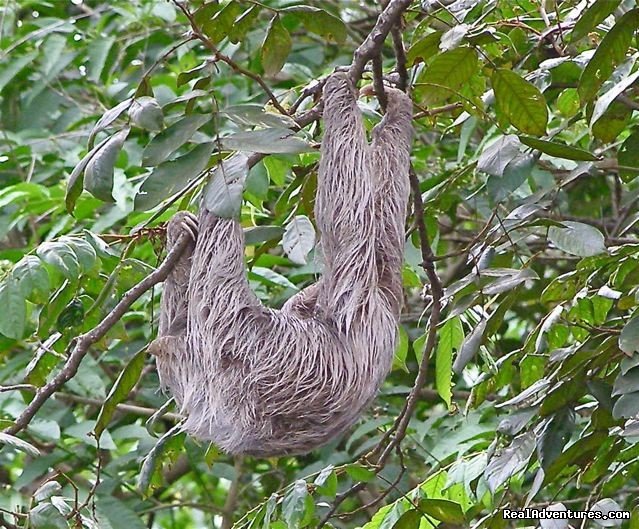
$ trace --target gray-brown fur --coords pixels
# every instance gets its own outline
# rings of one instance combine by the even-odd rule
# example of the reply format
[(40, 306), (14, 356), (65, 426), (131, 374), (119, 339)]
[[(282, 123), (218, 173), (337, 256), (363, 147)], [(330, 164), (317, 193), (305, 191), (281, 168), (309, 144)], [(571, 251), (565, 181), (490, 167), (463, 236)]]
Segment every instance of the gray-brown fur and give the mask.
[[(245, 271), (243, 231), (237, 220), (219, 218), (204, 209), (199, 213), (197, 239), (165, 284), (158, 340), (152, 344), (162, 384), (171, 391), (186, 417), (185, 430), (199, 439), (212, 440), (228, 453), (264, 456), (305, 453), (333, 439), (351, 426), (373, 399), (391, 366), (402, 299), (401, 269), (403, 258), (405, 213), (409, 191), (408, 179), (412, 108), (410, 99), (400, 91), (389, 89), (387, 114), (373, 132), (373, 144), (368, 145), (353, 87), (345, 74), (335, 73), (329, 78), (324, 89), (324, 114), (325, 132), (322, 143), (315, 216), (321, 236), (320, 245), (324, 268), (321, 280), (292, 297), (279, 311), (263, 306), (249, 287)], [(169, 246), (181, 229), (191, 229), (194, 218), (180, 212), (169, 225)]]

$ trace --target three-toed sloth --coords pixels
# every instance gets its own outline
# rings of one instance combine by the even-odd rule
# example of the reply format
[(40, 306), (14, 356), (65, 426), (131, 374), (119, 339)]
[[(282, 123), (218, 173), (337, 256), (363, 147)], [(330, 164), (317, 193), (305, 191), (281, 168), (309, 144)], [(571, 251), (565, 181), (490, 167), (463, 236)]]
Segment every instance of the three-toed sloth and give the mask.
[(264, 456), (305, 453), (331, 440), (353, 425), (375, 396), (392, 363), (403, 296), (401, 275), (405, 234), (404, 229), (409, 187), (408, 173), (412, 132), (412, 103), (400, 90), (387, 88), (388, 102), (385, 117), (372, 131), (372, 144), (368, 144), (353, 85), (345, 73), (330, 75), (323, 90), (325, 131), (322, 139), (315, 213), (323, 271), (318, 282), (294, 295), (279, 311), (263, 306), (249, 287), (245, 268), (243, 230), (238, 220), (219, 218), (202, 207), (197, 218), (181, 211), (170, 221), (167, 245), (172, 246), (185, 229), (192, 233), (192, 242), (166, 281), (163, 292), (158, 339), (149, 347), (155, 355), (162, 385), (170, 390), (186, 417), (184, 429), (198, 439), (211, 440), (228, 453)]

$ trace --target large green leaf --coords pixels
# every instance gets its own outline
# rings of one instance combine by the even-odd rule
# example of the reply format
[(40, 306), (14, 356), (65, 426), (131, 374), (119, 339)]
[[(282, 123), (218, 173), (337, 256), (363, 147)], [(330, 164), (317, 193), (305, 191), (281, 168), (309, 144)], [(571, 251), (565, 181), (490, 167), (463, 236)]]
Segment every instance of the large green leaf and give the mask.
[(237, 1), (233, 0), (224, 6), (221, 10), (217, 11), (213, 17), (207, 19), (202, 14), (202, 29), (212, 42), (216, 44), (229, 35), (237, 17), (243, 13), (243, 8)]
[(639, 8), (635, 8), (623, 15), (615, 25), (605, 36), (597, 48), (594, 54), (584, 69), (579, 81), (578, 90), (582, 103), (586, 103), (593, 99), (604, 82), (609, 78), (617, 64), (624, 60), (634, 34), (639, 24)]
[(291, 220), (287, 225), (282, 240), (282, 246), (284, 251), (292, 262), (303, 265), (307, 263), (307, 258), (308, 254), (313, 248), (315, 244), (315, 229), (309, 218), (303, 215), (298, 215)]
[(112, 136), (104, 144), (91, 158), (86, 165), (84, 176), (84, 188), (97, 198), (109, 202), (113, 201), (112, 193), (113, 189), (114, 167), (121, 149), (130, 131), (130, 127), (126, 127)]
[(528, 432), (515, 438), (509, 446), (493, 456), (490, 460), (484, 472), (484, 476), (491, 491), (496, 491), (498, 487), (506, 482), (511, 477), (525, 468), (535, 448), (535, 437), (533, 432)]
[(532, 137), (528, 136), (520, 135), (519, 138), (522, 143), (528, 146), (538, 150), (553, 157), (579, 161), (595, 161), (599, 158), (591, 153), (585, 150), (556, 142)]
[(464, 334), (461, 322), (459, 317), (453, 317), (446, 321), (438, 332), (438, 343), (436, 351), (436, 387), (439, 394), (450, 408), (452, 399), (452, 372), (453, 356), (454, 352), (459, 350), (464, 339)]
[(639, 316), (635, 316), (625, 324), (619, 337), (619, 348), (627, 354), (639, 353)]
[(624, 142), (620, 148), (618, 153), (619, 173), (624, 182), (629, 182), (635, 179), (639, 174), (639, 130), (631, 134)]
[(41, 260), (33, 255), (26, 255), (17, 263), (12, 270), (11, 275), (15, 280), (20, 291), (25, 298), (30, 298), (35, 301), (42, 302), (46, 301), (51, 289), (48, 273)]
[(439, 49), (439, 45), (442, 34), (442, 31), (435, 31), (422, 37), (411, 45), (407, 52), (407, 61), (409, 65), (411, 65), (417, 62), (428, 62), (432, 57), (437, 55)]
[(347, 29), (345, 23), (339, 18), (323, 9), (306, 5), (300, 5), (283, 9), (282, 13), (292, 13), (299, 19), (307, 30), (323, 37), (338, 44), (343, 44), (347, 36)]
[(208, 114), (189, 114), (178, 121), (154, 137), (144, 150), (142, 157), (142, 163), (146, 166), (153, 166), (158, 165), (165, 161), (194, 135), (196, 131), (206, 123), (212, 119)]
[(95, 434), (98, 439), (107, 426), (118, 404), (124, 401), (135, 386), (140, 378), (147, 354), (146, 347), (133, 356), (122, 371), (113, 385), (100, 410), (94, 429)]
[(249, 172), (248, 163), (248, 157), (243, 153), (239, 152), (226, 159), (216, 167), (203, 193), (203, 203), (207, 210), (222, 218), (233, 218), (238, 216), (241, 208), (244, 185)]
[(558, 227), (554, 226), (550, 227), (548, 234), (548, 238), (560, 249), (570, 254), (585, 257), (601, 254), (607, 252), (603, 234), (595, 227), (584, 223), (569, 221), (563, 221), (564, 227)]
[(598, 25), (614, 12), (621, 0), (595, 0), (578, 18), (570, 34), (570, 38), (574, 42), (584, 37)]
[(419, 77), (416, 88), (419, 100), (429, 105), (440, 103), (454, 95), (477, 71), (477, 52), (471, 47), (460, 47), (443, 53), (436, 56)]
[(508, 69), (497, 69), (491, 78), (494, 91), (497, 110), (516, 128), (520, 131), (528, 134), (537, 135), (545, 135), (548, 119), (548, 109), (544, 97), (537, 87), (525, 80), (517, 73)]
[(310, 145), (300, 138), (296, 136), (292, 130), (283, 128), (269, 128), (232, 134), (221, 139), (223, 148), (229, 150), (240, 150), (248, 152), (255, 152), (267, 154), (293, 154), (311, 151)]
[(262, 64), (264, 71), (267, 76), (272, 76), (278, 73), (284, 65), (292, 47), (292, 41), (288, 32), (281, 22), (279, 15), (275, 15), (272, 19), (268, 27), (266, 36), (262, 45), (262, 50), (261, 54), (262, 60)]
[(197, 146), (186, 154), (178, 158), (164, 163), (155, 168), (142, 185), (135, 197), (135, 210), (148, 210), (153, 208), (163, 201), (188, 187), (204, 170), (207, 166), (215, 145), (211, 143), (204, 143)]
[(163, 111), (156, 99), (148, 96), (143, 96), (133, 100), (131, 105), (128, 110), (130, 120), (132, 124), (145, 129), (153, 131), (161, 130), (163, 125)]

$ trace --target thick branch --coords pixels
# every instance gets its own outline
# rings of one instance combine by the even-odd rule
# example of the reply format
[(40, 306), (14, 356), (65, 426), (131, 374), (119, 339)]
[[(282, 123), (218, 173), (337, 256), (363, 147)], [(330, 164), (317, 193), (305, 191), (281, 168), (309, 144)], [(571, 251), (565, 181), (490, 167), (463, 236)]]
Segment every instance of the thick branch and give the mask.
[(5, 433), (14, 435), (26, 428), (35, 415), (48, 399), (76, 374), (80, 364), (91, 346), (102, 338), (120, 319), (137, 299), (154, 285), (164, 281), (190, 241), (190, 237), (185, 233), (168, 254), (162, 265), (125, 294), (121, 300), (102, 321), (99, 325), (86, 333), (79, 336), (72, 342), (72, 349), (62, 369), (45, 385), (38, 389), (33, 399), (17, 419), (13, 425), (5, 429)]
[(373, 29), (355, 52), (353, 61), (349, 71), (350, 76), (354, 84), (358, 82), (367, 63), (380, 54), (384, 41), (394, 25), (398, 22), (403, 13), (411, 5), (411, 0), (391, 0), (378, 18), (376, 23)]

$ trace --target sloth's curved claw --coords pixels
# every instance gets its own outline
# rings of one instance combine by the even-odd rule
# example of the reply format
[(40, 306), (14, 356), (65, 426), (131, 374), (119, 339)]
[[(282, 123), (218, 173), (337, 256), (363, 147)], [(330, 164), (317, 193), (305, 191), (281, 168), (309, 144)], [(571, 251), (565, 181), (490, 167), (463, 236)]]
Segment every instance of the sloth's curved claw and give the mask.
[(193, 214), (186, 211), (178, 211), (170, 221), (167, 228), (167, 238), (170, 243), (175, 242), (185, 231), (194, 242), (197, 240), (198, 231), (198, 218)]

